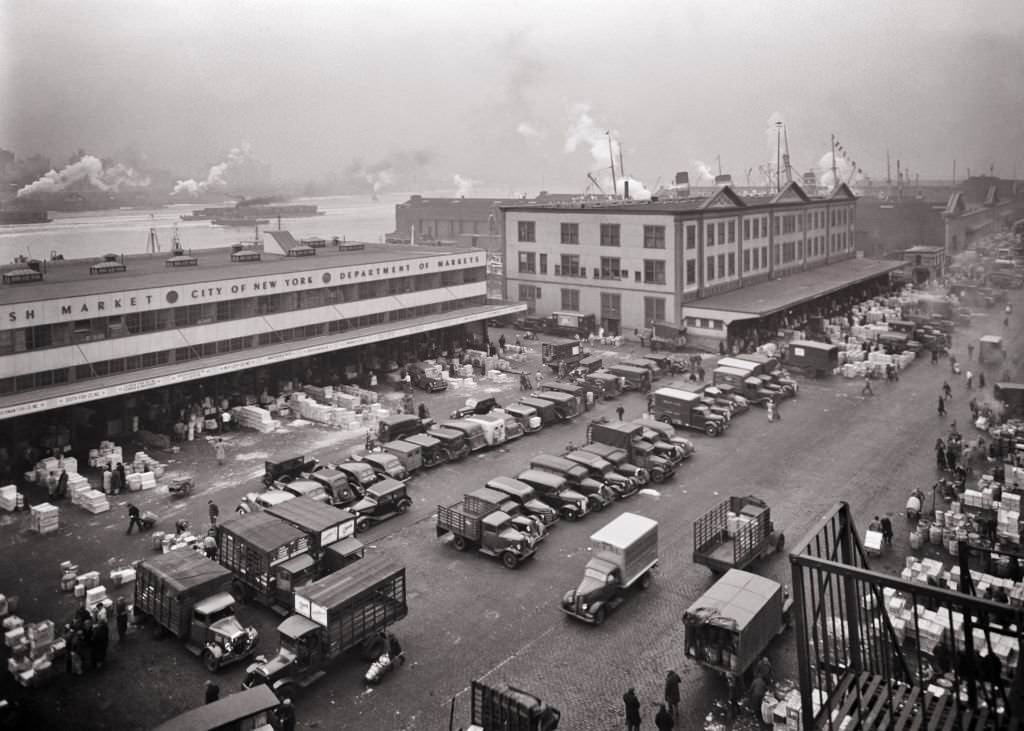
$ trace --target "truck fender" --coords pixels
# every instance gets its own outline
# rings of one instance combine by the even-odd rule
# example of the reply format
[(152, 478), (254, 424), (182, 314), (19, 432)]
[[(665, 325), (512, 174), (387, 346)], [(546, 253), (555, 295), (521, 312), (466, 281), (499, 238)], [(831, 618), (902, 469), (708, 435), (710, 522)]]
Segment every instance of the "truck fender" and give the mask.
[(277, 696), (282, 702), (286, 699), (294, 699), (297, 689), (295, 684), (289, 679), (284, 679), (275, 682), (272, 688)]

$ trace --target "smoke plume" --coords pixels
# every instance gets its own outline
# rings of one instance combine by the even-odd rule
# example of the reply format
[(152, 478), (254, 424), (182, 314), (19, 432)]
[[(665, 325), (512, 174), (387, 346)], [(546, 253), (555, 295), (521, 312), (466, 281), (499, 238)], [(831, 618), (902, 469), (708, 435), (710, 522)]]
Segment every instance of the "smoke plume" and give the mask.
[[(612, 165), (619, 166), (622, 154), (616, 130), (599, 127), (591, 113), (590, 104), (578, 104), (573, 108), (574, 118), (567, 132), (564, 147), (565, 153), (571, 153), (580, 148), (586, 148), (596, 169), (595, 176), (599, 181), (602, 189), (608, 191), (613, 190), (611, 169)], [(629, 181), (629, 198), (637, 200), (649, 200), (653, 193), (638, 179), (626, 176), (622, 170), (617, 170), (615, 178), (614, 191), (619, 196), (625, 196), (625, 182)]]
[(17, 197), (60, 192), (77, 183), (87, 184), (98, 190), (108, 192), (117, 192), (126, 187), (144, 187), (150, 185), (150, 178), (140, 174), (132, 168), (120, 163), (107, 166), (98, 158), (92, 155), (85, 155), (78, 160), (66, 166), (59, 171), (52, 169), (33, 182), (17, 191)]
[[(172, 192), (173, 196), (186, 196), (196, 197), (204, 193), (224, 190), (228, 185), (237, 183), (236, 178), (251, 177), (252, 169), (265, 167), (254, 158), (248, 143), (231, 149), (224, 161), (210, 167), (205, 179), (198, 181), (194, 179), (182, 180), (177, 181)], [(260, 176), (264, 175), (265, 171), (260, 170)]]
[[(836, 186), (836, 180), (832, 170), (833, 160), (833, 155), (831, 151), (823, 154), (817, 162), (815, 169), (820, 186), (831, 189)], [(864, 176), (856, 170), (850, 160), (837, 153), (834, 158), (838, 182), (855, 183), (864, 180)]]
[(619, 178), (616, 182), (616, 193), (620, 196), (624, 197), (626, 193), (626, 184), (628, 181), (628, 192), (630, 200), (650, 200), (652, 196), (651, 191), (640, 181), (632, 177), (627, 176), (626, 178)]
[(430, 164), (433, 155), (427, 150), (399, 151), (373, 163), (366, 163), (360, 159), (353, 160), (345, 170), (345, 176), (354, 187), (364, 188), (368, 186), (375, 195), (394, 185), (406, 183), (415, 172)]
[(453, 180), (456, 186), (456, 197), (465, 197), (471, 195), (478, 181), (463, 176), (457, 173), (454, 173)]
[(699, 160), (694, 160), (692, 164), (696, 169), (695, 184), (699, 185), (703, 183), (713, 183), (715, 178), (715, 174), (707, 164)]
[(543, 136), (543, 133), (531, 123), (527, 121), (522, 121), (517, 125), (516, 132), (522, 137), (528, 139), (535, 139)]

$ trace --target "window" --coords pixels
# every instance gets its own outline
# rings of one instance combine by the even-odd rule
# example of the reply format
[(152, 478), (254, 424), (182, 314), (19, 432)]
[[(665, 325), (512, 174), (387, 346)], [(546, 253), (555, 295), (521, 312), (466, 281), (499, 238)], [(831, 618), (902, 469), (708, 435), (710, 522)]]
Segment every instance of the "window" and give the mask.
[(774, 247), (774, 264), (777, 265), (780, 263), (780, 253), (781, 247), (777, 243)]
[(561, 223), (560, 227), (561, 231), (561, 235), (560, 240), (561, 244), (570, 244), (574, 245), (579, 244), (579, 223)]
[(566, 255), (562, 254), (560, 258), (560, 275), (567, 276), (577, 277), (581, 276), (580, 265), (580, 259), (579, 255)]
[(542, 276), (547, 274), (547, 254), (541, 253), (539, 256), (539, 272)]
[(715, 278), (715, 261), (714, 256), (708, 256), (706, 259), (706, 272), (705, 279), (709, 281)]
[(644, 248), (649, 249), (665, 249), (665, 227), (656, 225), (644, 225)]
[(735, 276), (735, 253), (731, 251), (728, 255), (728, 276)]
[(696, 245), (696, 226), (690, 225), (686, 227), (686, 249), (689, 250), (695, 249)]
[(520, 284), (519, 287), (519, 301), (531, 301), (540, 298), (540, 289), (532, 285)]
[(565, 310), (576, 311), (580, 311), (580, 291), (577, 289), (561, 289), (561, 309)]
[(621, 312), (621, 296), (617, 293), (600, 292), (600, 296), (601, 318), (618, 319)]
[(532, 252), (519, 252), (519, 273), (536, 274), (536, 269), (535, 254)]
[(644, 260), (644, 274), (643, 279), (644, 283), (655, 284), (666, 284), (665, 263), (663, 260)]
[(665, 321), (665, 299), (658, 297), (644, 297), (644, 324), (649, 325), (655, 321)]
[(600, 262), (600, 279), (619, 279), (621, 275), (620, 264), (620, 259), (611, 257), (601, 257)]
[(752, 238), (758, 238), (762, 235), (759, 229), (760, 219), (755, 217), (751, 222), (752, 234)]
[(706, 246), (713, 246), (715, 243), (715, 229), (714, 224), (708, 224), (706, 230)]
[(751, 219), (748, 218), (743, 220), (743, 237), (745, 241), (751, 238)]
[(797, 259), (804, 259), (803, 252), (803, 241), (797, 241)]
[(780, 217), (774, 216), (772, 220), (773, 222), (773, 228), (772, 228), (774, 236), (778, 236), (780, 232)]
[(518, 221), (518, 241), (523, 242), (535, 242), (535, 222), (531, 221)]
[(688, 260), (686, 263), (686, 285), (694, 285), (696, 281), (696, 260)]
[(725, 254), (719, 254), (718, 256), (717, 269), (718, 277), (722, 278), (726, 276), (726, 265)]
[(736, 233), (736, 226), (735, 221), (729, 221), (728, 224), (728, 239), (727, 239), (729, 243), (735, 243)]
[(600, 224), (600, 246), (620, 246), (620, 228), (619, 224)]
[(761, 247), (761, 268), (768, 268), (768, 259), (767, 246), (763, 246), (765, 247)]
[(750, 269), (750, 260), (751, 262), (750, 254), (750, 250), (743, 250), (743, 272), (748, 272)]

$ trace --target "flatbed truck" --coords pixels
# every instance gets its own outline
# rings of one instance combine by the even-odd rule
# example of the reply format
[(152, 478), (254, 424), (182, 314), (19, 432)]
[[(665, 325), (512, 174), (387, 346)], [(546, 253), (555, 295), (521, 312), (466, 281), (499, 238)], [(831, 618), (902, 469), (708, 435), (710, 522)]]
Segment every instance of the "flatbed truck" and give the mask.
[(737, 497), (731, 496), (714, 506), (695, 521), (693, 530), (694, 538), (693, 562), (707, 566), (715, 573), (723, 573), (731, 569), (743, 569), (760, 558), (782, 550), (784, 546), (784, 533), (776, 531), (772, 521), (770, 509), (764, 501), (754, 496)]

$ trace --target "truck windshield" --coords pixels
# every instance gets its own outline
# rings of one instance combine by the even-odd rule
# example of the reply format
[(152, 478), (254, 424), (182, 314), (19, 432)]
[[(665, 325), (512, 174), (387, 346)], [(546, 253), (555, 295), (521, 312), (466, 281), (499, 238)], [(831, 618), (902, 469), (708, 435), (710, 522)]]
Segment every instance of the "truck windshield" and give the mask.
[(234, 616), (234, 606), (228, 606), (214, 612), (204, 615), (197, 612), (196, 615), (196, 619), (207, 624), (212, 624), (222, 619)]
[(584, 573), (585, 577), (602, 584), (605, 583), (608, 575), (593, 568), (586, 568)]

